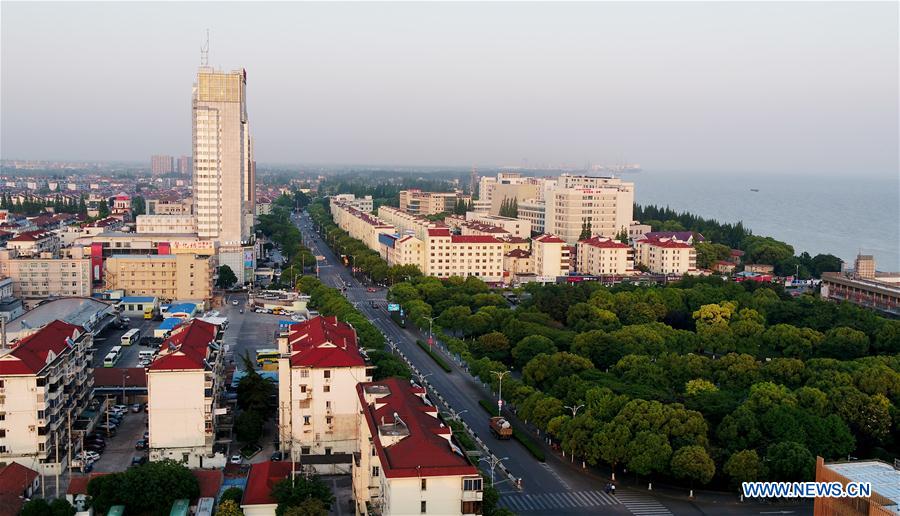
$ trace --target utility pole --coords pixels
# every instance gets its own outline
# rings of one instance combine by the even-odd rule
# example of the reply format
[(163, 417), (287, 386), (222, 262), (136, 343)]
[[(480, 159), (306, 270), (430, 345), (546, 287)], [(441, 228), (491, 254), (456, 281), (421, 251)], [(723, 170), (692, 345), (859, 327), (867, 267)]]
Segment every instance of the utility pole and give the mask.
[(499, 381), (498, 402), (498, 416), (502, 416), (502, 383), (503, 377), (509, 373), (509, 371), (491, 371), (491, 373), (498, 377)]

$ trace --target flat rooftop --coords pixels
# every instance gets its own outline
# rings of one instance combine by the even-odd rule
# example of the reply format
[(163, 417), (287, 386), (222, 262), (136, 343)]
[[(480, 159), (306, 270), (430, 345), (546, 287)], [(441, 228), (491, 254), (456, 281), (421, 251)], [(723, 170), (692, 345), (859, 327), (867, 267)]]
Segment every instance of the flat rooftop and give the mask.
[(870, 482), (873, 490), (882, 496), (891, 500), (894, 504), (886, 508), (900, 515), (900, 471), (885, 462), (877, 461), (855, 461), (851, 462), (826, 464), (827, 468), (855, 482)]
[(99, 321), (106, 315), (114, 312), (113, 305), (96, 299), (84, 297), (68, 297), (49, 301), (40, 305), (11, 321), (7, 325), (7, 331), (11, 337), (17, 335), (23, 331), (28, 332), (41, 327), (55, 320), (59, 320), (91, 330), (91, 325)]

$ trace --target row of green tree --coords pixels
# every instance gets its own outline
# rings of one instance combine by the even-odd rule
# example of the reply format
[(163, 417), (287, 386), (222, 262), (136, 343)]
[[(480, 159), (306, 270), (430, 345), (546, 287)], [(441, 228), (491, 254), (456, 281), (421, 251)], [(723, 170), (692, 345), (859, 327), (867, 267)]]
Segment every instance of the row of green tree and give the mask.
[(347, 257), (346, 262), (353, 266), (375, 283), (383, 284), (387, 282), (392, 284), (403, 279), (422, 275), (419, 267), (412, 265), (399, 265), (389, 266), (376, 251), (369, 249), (364, 243), (349, 236), (349, 234), (334, 223), (329, 210), (327, 200), (317, 199), (308, 206), (307, 210), (312, 220), (321, 230), (324, 240), (336, 254)]
[(365, 349), (371, 362), (376, 368), (373, 376), (375, 380), (396, 376), (410, 379), (411, 374), (409, 369), (405, 363), (386, 349), (384, 335), (336, 289), (327, 286), (313, 276), (304, 276), (298, 283), (300, 290), (310, 296), (310, 307), (327, 316), (335, 316), (340, 320), (350, 324), (355, 329), (360, 347)]
[(281, 270), (281, 275), (273, 286), (281, 286), (293, 288), (292, 282), (301, 276), (306, 269), (316, 266), (316, 259), (312, 252), (304, 246), (301, 232), (290, 218), (291, 210), (297, 203), (301, 203), (305, 195), (298, 191), (293, 196), (283, 195), (276, 200), (269, 214), (258, 215), (257, 230), (271, 241), (280, 251), (285, 260)]
[[(495, 371), (514, 370), (503, 382), (503, 394), (521, 417), (551, 435), (569, 453), (592, 464), (603, 463), (615, 469), (725, 487), (730, 483), (758, 479), (810, 479), (816, 454), (832, 460), (847, 456), (891, 458), (897, 456), (900, 431), (900, 321), (884, 319), (854, 306), (826, 303), (810, 296), (794, 299), (775, 288), (691, 278), (665, 287), (641, 288), (623, 286), (610, 289), (597, 284), (529, 286), (520, 295), (526, 300), (515, 309), (477, 278), (439, 280), (422, 277), (394, 285), (389, 296), (404, 306), (411, 322), (424, 328), (435, 315), (439, 339), (468, 363), (472, 373), (497, 387)], [(573, 418), (569, 408), (584, 405)]]
[(60, 195), (55, 196), (52, 200), (45, 200), (30, 196), (26, 196), (21, 202), (18, 198), (14, 198), (8, 193), (3, 193), (0, 197), (0, 209), (5, 209), (12, 212), (29, 216), (37, 215), (43, 212), (48, 208), (52, 208), (54, 212), (59, 213), (87, 214), (87, 206), (84, 195), (80, 196), (77, 201), (70, 197), (64, 197)]

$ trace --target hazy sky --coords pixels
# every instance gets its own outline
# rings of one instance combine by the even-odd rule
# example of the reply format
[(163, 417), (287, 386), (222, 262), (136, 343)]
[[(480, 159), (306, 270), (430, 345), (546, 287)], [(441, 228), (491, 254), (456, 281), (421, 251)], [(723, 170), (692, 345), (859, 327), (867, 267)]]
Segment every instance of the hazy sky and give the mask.
[(2, 3), (1, 156), (7, 159), (149, 160), (151, 153), (186, 154), (190, 152), (190, 99), (203, 30), (211, 30), (210, 64), (227, 69), (247, 68), (249, 113), (260, 163), (451, 165), (567, 164), (636, 162), (653, 169), (734, 172), (745, 171), (896, 176), (898, 168), (898, 3), (879, 3), (401, 3), (327, 4), (305, 3)]

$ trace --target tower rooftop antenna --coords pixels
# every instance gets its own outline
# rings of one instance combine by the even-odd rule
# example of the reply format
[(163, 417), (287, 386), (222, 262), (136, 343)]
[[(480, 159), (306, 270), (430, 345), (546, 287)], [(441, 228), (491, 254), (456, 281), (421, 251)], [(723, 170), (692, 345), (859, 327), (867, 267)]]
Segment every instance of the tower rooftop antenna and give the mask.
[(206, 37), (205, 41), (201, 46), (200, 52), (201, 56), (201, 66), (205, 67), (208, 66), (209, 41), (209, 29), (206, 29)]

